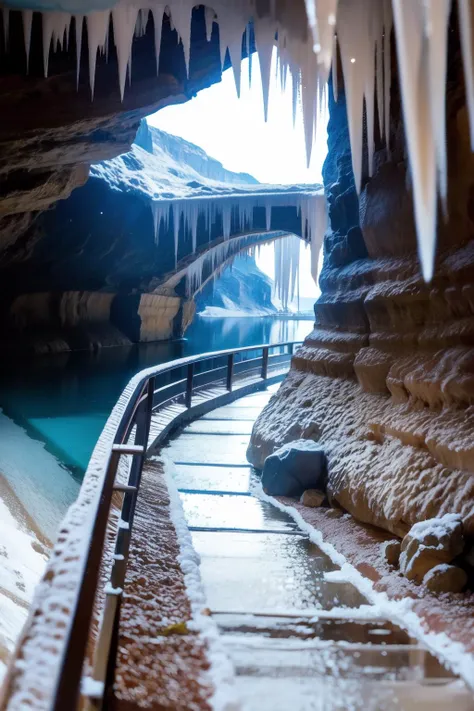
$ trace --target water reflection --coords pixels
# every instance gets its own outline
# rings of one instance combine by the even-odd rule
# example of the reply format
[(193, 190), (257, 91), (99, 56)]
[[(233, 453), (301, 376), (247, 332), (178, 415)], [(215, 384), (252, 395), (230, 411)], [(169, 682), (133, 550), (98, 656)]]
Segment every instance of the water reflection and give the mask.
[(0, 378), (0, 407), (8, 417), (25, 429), (29, 435), (45, 443), (47, 449), (70, 468), (80, 479), (86, 467), (96, 441), (114, 404), (130, 378), (138, 371), (151, 365), (163, 363), (185, 356), (210, 351), (289, 340), (302, 340), (311, 329), (312, 323), (308, 321), (267, 318), (243, 318), (213, 319), (197, 318), (188, 330), (184, 341), (142, 344), (126, 347), (104, 349), (97, 353), (79, 352), (39, 358), (21, 369), (13, 364), (3, 368)]

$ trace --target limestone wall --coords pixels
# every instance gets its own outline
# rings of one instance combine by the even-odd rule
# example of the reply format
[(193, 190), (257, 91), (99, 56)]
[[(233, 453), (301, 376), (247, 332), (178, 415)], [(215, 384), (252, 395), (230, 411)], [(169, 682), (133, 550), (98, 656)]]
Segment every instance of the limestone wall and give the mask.
[(353, 184), (343, 95), (330, 105), (329, 154), (323, 171), (331, 225), (324, 242), (325, 261), (320, 280), (322, 294), (315, 306), (315, 328), (294, 357), (290, 376), (256, 423), (249, 452), (252, 462), (261, 467), (265, 456), (284, 441), (307, 436), (323, 442), (329, 456), (329, 491), (335, 500), (359, 519), (401, 534), (415, 521), (449, 511), (462, 512), (469, 532), (474, 534), (474, 235), (474, 164), (470, 147), (459, 50), (454, 38), (450, 49), (447, 110), (449, 171), (448, 220), (439, 215), (437, 267), (432, 284), (423, 283), (418, 263), (411, 197), (396, 79), (392, 91), (390, 154), (379, 140), (373, 178), (366, 180), (358, 201)]

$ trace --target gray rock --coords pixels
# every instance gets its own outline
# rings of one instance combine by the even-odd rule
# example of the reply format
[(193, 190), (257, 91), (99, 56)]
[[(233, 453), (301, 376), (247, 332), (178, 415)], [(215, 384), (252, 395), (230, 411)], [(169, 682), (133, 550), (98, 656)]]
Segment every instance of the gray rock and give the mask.
[(299, 501), (305, 506), (314, 508), (321, 507), (326, 497), (325, 493), (319, 490), (315, 489), (308, 489), (304, 491)]
[(265, 492), (271, 495), (282, 496), (299, 497), (306, 489), (314, 489), (325, 490), (327, 477), (325, 453), (317, 443), (311, 440), (297, 440), (285, 444), (265, 459), (262, 477), (262, 485)]

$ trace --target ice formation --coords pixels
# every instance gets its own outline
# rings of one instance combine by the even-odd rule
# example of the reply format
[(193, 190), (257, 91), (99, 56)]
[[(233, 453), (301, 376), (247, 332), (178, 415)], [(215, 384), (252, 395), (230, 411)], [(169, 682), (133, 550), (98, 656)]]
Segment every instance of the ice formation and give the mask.
[[(232, 195), (155, 201), (151, 203), (155, 233), (155, 240), (158, 244), (160, 225), (164, 225), (165, 230), (169, 229), (171, 212), (173, 219), (174, 253), (176, 266), (178, 262), (179, 240), (191, 236), (193, 253), (196, 252), (198, 221), (201, 215), (210, 238), (212, 224), (221, 219), (223, 241), (199, 256), (187, 270), (187, 283), (188, 295), (194, 294), (203, 284), (204, 268), (210, 266), (212, 272), (256, 238), (248, 232), (254, 231), (254, 208), (265, 208), (266, 231), (271, 232), (272, 207), (294, 207), (301, 216), (301, 237), (311, 245), (312, 274), (316, 281), (319, 254), (327, 223), (327, 215), (324, 194), (306, 194), (286, 192), (265, 194), (258, 185), (259, 192), (250, 190), (244, 195)], [(284, 308), (293, 300), (299, 265), (299, 238), (275, 241), (275, 288)], [(232, 224), (236, 225), (239, 235), (230, 239)]]
[[(277, 45), (280, 81), (284, 84), (289, 71), (293, 77), (294, 105), (300, 99), (303, 113), (308, 161), (310, 157), (320, 107), (325, 95), (330, 69), (340, 55), (345, 84), (354, 176), (358, 191), (362, 182), (362, 153), (364, 137), (364, 106), (367, 125), (368, 173), (373, 174), (374, 130), (379, 130), (389, 144), (392, 23), (396, 34), (403, 110), (412, 179), (419, 250), (424, 278), (429, 281), (432, 277), (436, 243), (436, 221), (438, 196), (446, 216), (447, 185), (446, 130), (444, 116), (447, 37), (451, 0), (305, 0), (306, 12), (302, 18), (298, 5), (289, 0), (275, 0), (268, 5), (268, 14), (260, 16), (256, 0), (213, 0), (211, 7), (205, 7), (206, 37), (210, 40), (215, 22), (218, 27), (222, 65), (228, 52), (239, 93), (242, 43), (245, 37), (249, 49), (252, 30), (261, 67), (265, 117), (269, 109), (270, 63), (273, 46)], [(85, 15), (89, 50), (89, 83), (93, 95), (98, 51), (107, 55), (112, 22), (114, 41), (117, 51), (120, 94), (124, 96), (126, 75), (131, 79), (132, 41), (146, 32), (150, 11), (154, 19), (156, 64), (159, 70), (162, 19), (165, 11), (182, 45), (187, 71), (191, 60), (191, 17), (196, 0), (142, 1), (121, 0), (113, 8), (90, 11)], [(73, 16), (75, 20), (78, 77), (82, 42), (83, 14), (76, 14), (77, 5), (64, 2), (57, 4), (63, 11), (42, 11), (44, 73), (48, 73), (49, 53), (66, 48)], [(458, 0), (461, 39), (472, 142), (474, 149), (474, 84), (471, 0)], [(24, 9), (23, 16), (25, 54), (28, 67), (33, 10)], [(3, 7), (3, 28), (8, 49), (9, 11)], [(333, 71), (334, 90), (337, 95), (337, 71)], [(43, 7), (43, 0), (35, 0), (36, 7)], [(377, 104), (378, 126), (374, 125)]]

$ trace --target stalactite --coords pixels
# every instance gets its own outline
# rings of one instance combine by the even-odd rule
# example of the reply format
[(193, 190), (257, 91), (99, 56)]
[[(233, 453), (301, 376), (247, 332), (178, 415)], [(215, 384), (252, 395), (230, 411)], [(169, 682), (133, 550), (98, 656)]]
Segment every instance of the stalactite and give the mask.
[(152, 9), (154, 25), (155, 54), (156, 62), (156, 72), (158, 77), (159, 71), (160, 55), (161, 45), (162, 27), (163, 17), (165, 6), (161, 3), (156, 3)]
[[(357, 190), (361, 189), (364, 101), (367, 121), (368, 168), (371, 175), (373, 166), (375, 108), (377, 104), (378, 130), (390, 149), (391, 34), (393, 25), (396, 37), (403, 112), (415, 207), (415, 217), (423, 275), (427, 280), (432, 275), (436, 236), (437, 194), (447, 214), (447, 167), (445, 111), (447, 36), (451, 0), (305, 0), (309, 30), (295, 33), (288, 19), (294, 11), (290, 0), (269, 3), (270, 14), (260, 15), (255, 0), (212, 0), (211, 6), (205, 6), (206, 37), (210, 42), (214, 21), (218, 26), (222, 66), (228, 51), (238, 94), (240, 85), (242, 39), (245, 31), (248, 53), (250, 49), (249, 22), (253, 22), (256, 48), (260, 59), (265, 120), (268, 116), (272, 52), (276, 42), (280, 84), (284, 86), (289, 72), (293, 85), (293, 116), (299, 100), (302, 106), (307, 156), (309, 162), (318, 118), (331, 65), (334, 96), (337, 101), (337, 60), (340, 55), (344, 79), (354, 177)], [(89, 50), (89, 82), (93, 98), (98, 51), (107, 55), (109, 22), (111, 14), (117, 51), (120, 96), (124, 96), (126, 75), (131, 82), (132, 45), (134, 38), (145, 34), (150, 10), (153, 14), (157, 73), (159, 66), (163, 13), (167, 12), (181, 43), (188, 73), (191, 51), (191, 21), (195, 0), (151, 1), (145, 8), (120, 0), (112, 9), (98, 10), (86, 14), (87, 41)], [(474, 150), (474, 88), (472, 0), (457, 0), (472, 146)], [(42, 13), (44, 75), (48, 76), (49, 52), (68, 48), (71, 14), (60, 11), (46, 11)], [(22, 13), (27, 69), (29, 64), (32, 10), (26, 9)], [(76, 80), (79, 84), (80, 56), (82, 44), (82, 16), (75, 15), (77, 63)], [(5, 49), (9, 43), (9, 10), (2, 7)], [(222, 215), (226, 235), (229, 229), (229, 214), (224, 210)]]
[(177, 265), (180, 238), (184, 240), (191, 238), (192, 253), (196, 252), (198, 219), (202, 216), (210, 238), (213, 225), (222, 222), (222, 237), (225, 243), (234, 242), (235, 238), (230, 239), (232, 223), (238, 224), (239, 231), (246, 233), (254, 230), (254, 209), (259, 208), (265, 209), (265, 230), (271, 232), (272, 207), (294, 207), (301, 216), (301, 229), (303, 239), (317, 246), (318, 254), (326, 226), (326, 210), (323, 192), (302, 194), (298, 192), (262, 193), (259, 185), (260, 192), (250, 192), (244, 195), (166, 200), (159, 200), (151, 202), (155, 239), (155, 243), (158, 244), (160, 225), (164, 224), (166, 230), (169, 224), (169, 214), (171, 209), (173, 216), (173, 234), (175, 261)]
[(408, 4), (400, 0), (393, 0), (394, 19), (397, 35), (397, 46), (406, 138), (410, 160), (419, 254), (425, 280), (430, 282), (433, 272), (436, 238), (436, 165), (433, 129), (430, 113), (430, 100), (429, 41), (424, 31), (425, 21), (423, 0), (413, 0)]
[[(32, 20), (33, 16), (33, 12), (29, 10), (24, 10), (22, 13), (23, 26), (24, 40), (26, 60), (26, 71), (28, 75), (29, 69), (29, 60), (31, 41)], [(8, 31), (8, 25), (7, 27), (7, 33)]]
[(80, 67), (82, 47), (82, 35), (83, 31), (84, 15), (75, 15), (75, 27), (76, 49), (76, 89), (79, 85), (80, 73)]
[(97, 57), (97, 51), (105, 47), (109, 22), (110, 16), (110, 10), (93, 12), (86, 17), (88, 36), (89, 66), (89, 80), (92, 99), (94, 96), (95, 81)]

